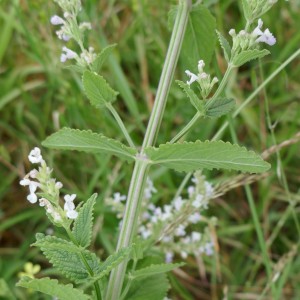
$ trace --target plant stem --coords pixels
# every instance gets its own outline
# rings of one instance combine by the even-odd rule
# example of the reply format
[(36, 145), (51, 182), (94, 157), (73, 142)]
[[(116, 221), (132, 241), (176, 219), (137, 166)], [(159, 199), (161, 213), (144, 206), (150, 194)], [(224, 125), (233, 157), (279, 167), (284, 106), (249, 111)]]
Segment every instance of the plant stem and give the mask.
[[(143, 148), (155, 145), (156, 139), (160, 126), (166, 104), (171, 83), (177, 63), (184, 35), (191, 6), (189, 0), (180, 0), (176, 19), (169, 47), (159, 85), (155, 101), (144, 139)], [(142, 197), (147, 176), (150, 165), (142, 150), (140, 155), (136, 162), (132, 176), (121, 230), (118, 242), (117, 250), (123, 247), (129, 246), (132, 242), (135, 233)], [(106, 300), (118, 300), (121, 293), (127, 264), (126, 258), (121, 264), (112, 271), (106, 295)]]
[(108, 108), (115, 118), (123, 133), (131, 148), (132, 147), (133, 149), (137, 149), (136, 148), (125, 126), (122, 120), (117, 112), (111, 104), (112, 103), (109, 103), (105, 106)]
[[(263, 89), (263, 93), (265, 102), (265, 106), (267, 123), (269, 130), (270, 130), (273, 143), (276, 149), (277, 163), (278, 163), (284, 189), (287, 195), (296, 227), (298, 234), (299, 238), (300, 236), (300, 228), (298, 219), (294, 208), (293, 203), (287, 181), (284, 169), (283, 168), (281, 159), (279, 151), (277, 148), (277, 143), (274, 130), (274, 127), (271, 122), (268, 97), (265, 87)], [(260, 75), (263, 82), (264, 80), (264, 75), (262, 66), (261, 59), (259, 60), (260, 66)]]
[(200, 112), (197, 112), (190, 122), (169, 142), (172, 144), (176, 142), (183, 136), (193, 127), (196, 122), (201, 116)]
[(230, 66), (228, 66), (223, 78), (217, 90), (213, 96), (207, 103), (204, 108), (205, 108), (205, 110), (209, 109), (214, 102), (215, 102), (222, 92), (227, 82), (229, 76), (231, 72), (234, 67)]
[[(91, 277), (92, 276), (93, 278), (94, 274), (94, 273), (88, 263), (82, 252), (79, 252), (79, 255), (82, 261), (86, 267)], [(79, 245), (75, 239), (69, 227), (64, 227), (69, 237), (73, 243), (74, 244), (78, 247), (79, 247)], [(100, 289), (98, 281), (97, 281), (95, 282), (94, 283), (94, 287), (96, 292), (97, 300), (101, 300), (101, 296)]]
[(165, 108), (172, 80), (177, 63), (186, 28), (187, 23), (189, 14), (191, 8), (188, 0), (183, 1), (181, 0), (178, 2), (180, 2), (176, 20), (173, 29), (172, 35), (164, 65), (159, 84), (154, 104), (143, 143), (143, 148), (147, 147), (154, 146), (160, 126)]

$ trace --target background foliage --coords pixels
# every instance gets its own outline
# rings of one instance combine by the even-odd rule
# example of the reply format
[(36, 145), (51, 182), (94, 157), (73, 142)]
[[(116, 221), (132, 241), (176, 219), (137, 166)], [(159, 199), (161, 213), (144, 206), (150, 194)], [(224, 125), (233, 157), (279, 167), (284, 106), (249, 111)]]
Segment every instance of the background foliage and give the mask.
[[(101, 133), (127, 144), (108, 110), (92, 108), (84, 94), (80, 74), (64, 69), (59, 60), (62, 44), (56, 37), (49, 20), (53, 14), (59, 14), (58, 6), (51, 1), (33, 0), (1, 0), (0, 5), (0, 199), (0, 256), (0, 299), (50, 299), (14, 286), (18, 272), (22, 271), (25, 263), (30, 261), (43, 267), (36, 277), (48, 276), (60, 279), (61, 273), (49, 265), (38, 248), (28, 246), (35, 241), (34, 232), (50, 232), (52, 227), (44, 213), (37, 205), (33, 206), (26, 200), (27, 190), (19, 186), (19, 180), (31, 169), (26, 155), (35, 146), (41, 147), (41, 142), (48, 136), (64, 126)], [(142, 144), (142, 133), (145, 129), (154, 98), (170, 37), (167, 14), (176, 1), (146, 0), (98, 1), (83, 1), (82, 21), (92, 21), (93, 30), (87, 33), (85, 40), (99, 52), (107, 43), (118, 43), (113, 56), (102, 66), (102, 73), (112, 87), (120, 92), (115, 107), (124, 120), (136, 144)], [(260, 293), (268, 282), (250, 211), (243, 188), (240, 187), (213, 201), (207, 214), (217, 216), (219, 220), (217, 233), (220, 245), (221, 281), (218, 281), (218, 266), (214, 258), (205, 258), (207, 281), (200, 280), (195, 259), (190, 256), (182, 272), (169, 273), (172, 287), (169, 297), (173, 299), (222, 299), (223, 291), (227, 286), (229, 299), (247, 299)], [(43, 149), (43, 156), (54, 169), (55, 177), (64, 183), (63, 193), (77, 193), (78, 201), (87, 200), (95, 191), (99, 194), (95, 208), (95, 226), (92, 237), (92, 250), (103, 259), (114, 252), (118, 234), (118, 220), (110, 208), (104, 207), (103, 200), (114, 192), (127, 193), (132, 166), (109, 155), (89, 154)], [(272, 122), (277, 124), (275, 130), (277, 143), (293, 138), (299, 131), (300, 65), (298, 57), (267, 86)], [(269, 56), (262, 61), (265, 77), (272, 73), (280, 64), (299, 48), (300, 38), (299, 22), (300, 2), (296, 0), (290, 2), (280, 1), (264, 16), (264, 23), (278, 39)], [(276, 168), (277, 160), (274, 154), (269, 160), (272, 166), (270, 175), (251, 186), (266, 240), (288, 206), (288, 199)], [(262, 93), (251, 102), (234, 121), (240, 144), (259, 153), (273, 145), (267, 126), (263, 97)], [(157, 144), (167, 143), (190, 119), (196, 112), (174, 79)], [(232, 28), (243, 29), (245, 20), (242, 15), (242, 2), (233, 0), (208, 0), (204, 2), (216, 19), (218, 30), (228, 38), (227, 32)], [(239, 106), (261, 81), (259, 73), (258, 61), (253, 61), (232, 74), (226, 89), (227, 96), (235, 98)], [(150, 175), (159, 193), (155, 194), (156, 203), (167, 204), (172, 199), (184, 175), (161, 167), (155, 167)], [(293, 201), (300, 201), (298, 192), (300, 173), (299, 143), (281, 149), (281, 157)], [(270, 247), (269, 253), (275, 263), (299, 240), (291, 214)], [(283, 291), (282, 299), (300, 299), (299, 256), (294, 256), (292, 264), (285, 264), (281, 283)], [(183, 140), (210, 139), (226, 118), (217, 119), (202, 119)], [(186, 81), (185, 70), (197, 71), (182, 54), (174, 78)], [(214, 183), (230, 178), (235, 172), (213, 170), (205, 173), (208, 179)], [(225, 72), (226, 65), (221, 48), (217, 46), (217, 57), (221, 72)], [(221, 139), (232, 142), (230, 133), (227, 129)], [(58, 237), (65, 234), (58, 228), (54, 228)], [(213, 63), (206, 68), (213, 74)]]

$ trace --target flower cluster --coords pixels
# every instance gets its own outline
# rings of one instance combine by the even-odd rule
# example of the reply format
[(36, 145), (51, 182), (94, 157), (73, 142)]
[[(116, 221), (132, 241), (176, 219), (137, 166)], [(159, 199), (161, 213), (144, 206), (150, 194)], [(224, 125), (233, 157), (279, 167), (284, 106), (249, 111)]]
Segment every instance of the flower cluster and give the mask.
[(241, 30), (237, 35), (235, 30), (231, 29), (229, 32), (233, 39), (232, 53), (232, 57), (236, 55), (241, 51), (251, 50), (255, 49), (259, 47), (259, 43), (262, 42), (266, 43), (271, 46), (272, 46), (276, 43), (276, 39), (270, 31), (271, 30), (267, 29), (264, 31), (261, 30), (263, 25), (263, 23), (261, 19), (258, 20), (258, 25), (251, 34), (247, 33), (245, 30)]
[[(73, 202), (76, 197), (76, 194), (70, 195), (65, 195), (64, 199), (65, 199), (64, 209), (60, 208), (59, 201), (60, 190), (64, 185), (60, 182), (56, 182), (56, 179), (50, 177), (52, 171), (47, 165), (41, 154), (41, 150), (39, 148), (35, 147), (30, 153), (28, 157), (31, 163), (40, 163), (39, 169), (33, 169), (20, 181), (20, 185), (25, 186), (29, 186), (29, 194), (26, 199), (31, 203), (36, 203), (39, 195), (41, 196), (39, 203), (41, 207), (45, 207), (48, 217), (56, 223), (62, 224), (68, 220), (67, 218), (72, 219), (77, 219), (78, 213), (75, 209), (75, 205)], [(38, 187), (42, 192), (37, 194), (35, 193)], [(36, 179), (38, 181), (30, 180), (32, 179)]]
[(94, 61), (97, 56), (94, 52), (94, 50), (91, 46), (87, 51), (83, 46), (83, 35), (86, 30), (91, 30), (91, 24), (86, 22), (80, 23), (78, 26), (77, 20), (77, 16), (81, 9), (81, 0), (53, 0), (58, 3), (62, 9), (64, 13), (64, 19), (56, 15), (52, 16), (50, 20), (53, 25), (62, 25), (60, 29), (56, 33), (59, 39), (63, 39), (64, 41), (68, 41), (71, 37), (78, 43), (81, 49), (82, 53), (79, 55), (75, 52), (69, 49), (65, 45), (62, 49), (63, 51), (60, 58), (61, 62), (65, 62), (68, 59), (75, 59), (78, 65), (82, 67), (86, 67), (90, 65)]
[(209, 74), (205, 73), (203, 69), (204, 69), (205, 64), (203, 60), (198, 61), (198, 75), (193, 74), (193, 73), (188, 70), (185, 71), (188, 76), (190, 77), (190, 81), (186, 81), (189, 86), (194, 82), (197, 81), (199, 84), (201, 92), (203, 99), (206, 99), (213, 87), (218, 81), (217, 76), (212, 79), (211, 79)]
[[(171, 204), (162, 207), (157, 207), (149, 201), (145, 209), (142, 208), (140, 219), (140, 225), (138, 231), (144, 240), (150, 238), (161, 242), (162, 248), (165, 254), (166, 262), (171, 262), (175, 252), (181, 254), (182, 258), (186, 258), (188, 254), (199, 253), (204, 253), (212, 256), (214, 244), (213, 244), (209, 227), (205, 227), (203, 234), (193, 231), (188, 235), (190, 225), (196, 224), (200, 221), (207, 220), (201, 216), (200, 212), (208, 208), (209, 199), (214, 195), (214, 190), (212, 186), (209, 182), (205, 181), (205, 177), (201, 175), (201, 171), (197, 171), (192, 179), (193, 185), (189, 186), (187, 190), (188, 194), (188, 199), (184, 200), (181, 196), (173, 200)], [(149, 186), (153, 188), (153, 183), (148, 179)], [(215, 223), (215, 217), (207, 222)], [(145, 201), (142, 205), (145, 205)]]

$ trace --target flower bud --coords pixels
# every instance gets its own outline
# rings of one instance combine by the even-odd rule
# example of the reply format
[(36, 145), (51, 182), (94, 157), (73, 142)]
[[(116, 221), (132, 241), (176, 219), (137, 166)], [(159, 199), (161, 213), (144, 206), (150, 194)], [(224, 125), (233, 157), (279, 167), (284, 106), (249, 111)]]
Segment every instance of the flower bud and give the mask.
[(64, 185), (60, 182), (56, 182), (55, 186), (57, 189), (61, 189), (63, 186)]
[(37, 178), (38, 174), (39, 174), (37, 170), (35, 169), (34, 169), (29, 172), (31, 173), (29, 173), (31, 178)]
[(236, 36), (236, 32), (235, 29), (231, 29), (229, 32), (229, 36), (230, 34), (233, 38), (234, 37)]

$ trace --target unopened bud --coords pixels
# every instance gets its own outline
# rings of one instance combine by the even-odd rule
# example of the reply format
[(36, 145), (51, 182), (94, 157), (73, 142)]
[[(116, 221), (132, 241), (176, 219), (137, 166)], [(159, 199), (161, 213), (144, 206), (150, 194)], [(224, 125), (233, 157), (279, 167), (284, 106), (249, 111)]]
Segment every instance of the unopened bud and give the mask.
[(31, 178), (37, 178), (38, 172), (36, 169), (34, 169), (29, 172), (31, 173), (29, 173)]
[(206, 78), (207, 80), (208, 76), (204, 71), (200, 76), (200, 78), (205, 80)]
[(66, 19), (70, 18), (70, 15), (67, 11), (66, 13), (65, 11), (64, 16)]
[(235, 29), (231, 29), (229, 32), (229, 36), (230, 34), (233, 38), (234, 37), (236, 36), (236, 32)]
[(246, 35), (246, 31), (245, 30), (241, 30), (239, 33), (239, 36), (245, 36)]
[(56, 182), (55, 186), (57, 189), (61, 189), (63, 186), (64, 185), (60, 182)]

